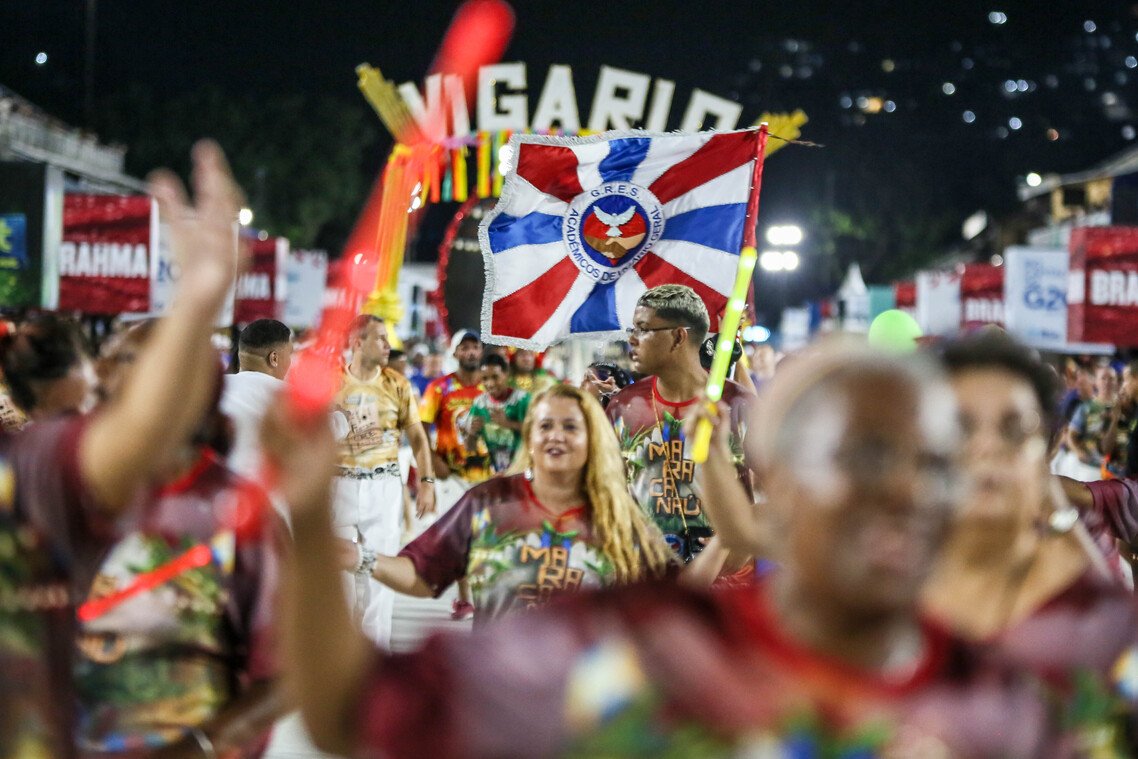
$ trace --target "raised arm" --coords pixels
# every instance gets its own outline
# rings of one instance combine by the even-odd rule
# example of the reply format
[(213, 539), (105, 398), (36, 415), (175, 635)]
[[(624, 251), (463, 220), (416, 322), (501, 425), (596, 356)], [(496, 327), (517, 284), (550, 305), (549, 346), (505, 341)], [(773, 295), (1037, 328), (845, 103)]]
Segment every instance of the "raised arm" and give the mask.
[(752, 502), (741, 485), (729, 445), (729, 410), (723, 403), (714, 411), (708, 411), (703, 402), (687, 421), (689, 435), (700, 417), (712, 420), (714, 430), (707, 461), (697, 469), (696, 480), (702, 505), (724, 549), (743, 556), (761, 556), (767, 554), (763, 531)]
[(286, 560), (278, 622), (284, 668), (284, 687), (294, 703), (298, 705), (312, 740), (322, 751), (348, 755), (356, 743), (353, 703), (372, 667), (368, 663), (380, 655), (357, 628), (345, 599), (338, 569), (338, 548), (331, 524), (331, 486), (338, 453), (329, 425), (322, 414), (297, 419), (279, 402), (266, 413), (263, 430), (263, 449), (267, 461), (277, 474), (277, 488), (290, 507), (294, 536), (293, 548)]
[(94, 417), (79, 444), (80, 469), (97, 502), (114, 516), (123, 510), (139, 486), (151, 477), (153, 464), (164, 459), (163, 452), (187, 438), (204, 413), (218, 375), (217, 358), (210, 341), (213, 325), (233, 282), (238, 264), (236, 221), (242, 197), (219, 146), (211, 142), (199, 142), (193, 150), (193, 201), (188, 198), (179, 180), (169, 172), (156, 172), (149, 185), (169, 226), (171, 247), (181, 270), (170, 312), (159, 322), (120, 398)]

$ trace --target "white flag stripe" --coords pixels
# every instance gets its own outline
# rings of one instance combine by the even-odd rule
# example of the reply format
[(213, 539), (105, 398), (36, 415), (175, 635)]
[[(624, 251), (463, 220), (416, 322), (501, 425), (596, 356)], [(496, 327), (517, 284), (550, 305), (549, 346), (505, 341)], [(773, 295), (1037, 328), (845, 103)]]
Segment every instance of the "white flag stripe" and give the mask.
[(729, 295), (732, 291), (739, 258), (735, 255), (686, 241), (660, 241), (653, 246), (652, 252), (669, 263), (695, 279), (700, 281), (724, 295)]
[(537, 245), (522, 245), (494, 254), (494, 272), (493, 295), (495, 300), (507, 296), (529, 284), (544, 274), (567, 255), (563, 241)]
[(750, 197), (750, 186), (754, 168), (754, 162), (750, 161), (725, 174), (719, 176), (670, 201), (662, 207), (666, 218), (674, 216), (696, 209), (719, 205), (747, 203)]
[(548, 320), (535, 334), (531, 339), (536, 343), (551, 344), (569, 335), (571, 319), (596, 285), (595, 281), (582, 272), (575, 280), (565, 297)]
[(676, 164), (688, 158), (707, 143), (713, 135), (708, 132), (695, 135), (674, 138), (670, 137), (653, 139), (646, 156), (631, 178), (631, 183), (647, 188), (667, 170)]
[(614, 292), (616, 311), (622, 327), (626, 328), (632, 326), (632, 320), (637, 300), (648, 288), (641, 279), (635, 269), (630, 269), (617, 280), (614, 286)]
[(510, 184), (508, 193), (503, 193), (502, 213), (517, 217), (521, 217), (534, 212), (552, 215), (564, 216), (568, 209), (568, 203), (555, 197), (540, 191), (520, 175), (514, 174), (508, 180)]
[(587, 191), (603, 184), (599, 170), (599, 164), (608, 155), (610, 148), (610, 143), (606, 141), (594, 143), (572, 145), (571, 149), (577, 156), (578, 162), (577, 173), (582, 190)]

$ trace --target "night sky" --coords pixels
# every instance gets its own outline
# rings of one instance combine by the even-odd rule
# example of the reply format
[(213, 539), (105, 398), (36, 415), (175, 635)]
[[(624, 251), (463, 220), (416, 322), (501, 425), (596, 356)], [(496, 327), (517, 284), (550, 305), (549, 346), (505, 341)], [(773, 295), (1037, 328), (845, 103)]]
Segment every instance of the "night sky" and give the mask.
[[(589, 110), (598, 68), (602, 63), (676, 81), (671, 127), (676, 125), (693, 86), (740, 101), (745, 125), (765, 110), (804, 109), (811, 117), (803, 137), (828, 145), (824, 150), (791, 147), (771, 160), (764, 189), (764, 217), (769, 221), (803, 218), (820, 202), (842, 206), (866, 195), (868, 183), (893, 181), (899, 171), (937, 189), (936, 201), (961, 219), (980, 207), (1002, 214), (1015, 209), (1015, 183), (1024, 173), (1080, 170), (1134, 143), (1138, 114), (1138, 4), (1102, 2), (782, 3), (671, 1), (576, 2), (516, 1), (517, 27), (505, 59), (528, 63), (531, 110), (551, 63), (571, 64), (583, 120)], [(421, 79), (458, 2), (403, 3), (326, 0), (235, 3), (98, 0), (95, 100), (135, 84), (172, 96), (210, 83), (254, 99), (274, 92), (327, 93), (363, 103), (355, 87), (354, 65), (369, 61), (398, 82)], [(0, 82), (72, 124), (83, 121), (84, 3), (80, 0), (4, 0), (0, 18)], [(383, 163), (387, 143), (381, 140), (373, 161), (376, 172)]]

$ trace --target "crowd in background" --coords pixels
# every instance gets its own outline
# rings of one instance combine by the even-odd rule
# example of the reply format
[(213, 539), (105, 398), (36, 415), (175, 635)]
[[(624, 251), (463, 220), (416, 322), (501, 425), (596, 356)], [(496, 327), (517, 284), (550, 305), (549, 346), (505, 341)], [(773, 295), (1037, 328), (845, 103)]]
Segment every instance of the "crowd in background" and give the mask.
[[(1, 337), (0, 461), (0, 757), (131, 757), (258, 756), (279, 717), (298, 708), (314, 741), (325, 750), (360, 756), (1129, 756), (1138, 748), (1138, 620), (1131, 563), (1138, 540), (1138, 367), (1100, 359), (1054, 367), (997, 329), (901, 355), (880, 353), (859, 337), (824, 340), (790, 356), (740, 345), (719, 405), (705, 403), (711, 319), (691, 288), (661, 284), (638, 298), (623, 360), (595, 362), (582, 377), (559, 377), (532, 351), (488, 345), (477, 332), (458, 331), (445, 348), (412, 341), (394, 351), (391, 324), (359, 314), (343, 336), (334, 401), (304, 412), (289, 396), (293, 365), (312, 347), (275, 319), (246, 324), (226, 353), (219, 352), (210, 324), (235, 276), (230, 229), (241, 200), (218, 149), (206, 143), (195, 152), (194, 200), (167, 174), (153, 184), (184, 270), (175, 304), (163, 318), (121, 325), (92, 349), (73, 320), (45, 312), (7, 324)], [(472, 633), (437, 635), (414, 653), (390, 654), (394, 594), (434, 597), (459, 585), (452, 616), (474, 619)], [(706, 462), (691, 452), (696, 424), (713, 429)]]

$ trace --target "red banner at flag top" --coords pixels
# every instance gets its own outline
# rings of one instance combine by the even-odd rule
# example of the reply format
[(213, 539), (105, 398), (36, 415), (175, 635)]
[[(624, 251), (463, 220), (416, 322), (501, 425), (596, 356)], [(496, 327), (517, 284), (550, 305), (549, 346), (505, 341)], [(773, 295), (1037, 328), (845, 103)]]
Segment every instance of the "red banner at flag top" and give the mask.
[(1138, 331), (1133, 326), (1138, 323), (1138, 227), (1086, 227), (1074, 229), (1071, 234), (1068, 295), (1068, 338), (1070, 342), (1111, 343), (1118, 346), (1138, 346)]
[(985, 263), (973, 263), (965, 265), (961, 278), (961, 329), (967, 331), (993, 324), (1003, 326), (1004, 322), (1004, 268)]
[(63, 235), (59, 253), (59, 309), (106, 315), (148, 312), (150, 308), (150, 289), (153, 243), (153, 235), (156, 229), (153, 202), (148, 196), (129, 196), (78, 194), (66, 194), (64, 198)]

